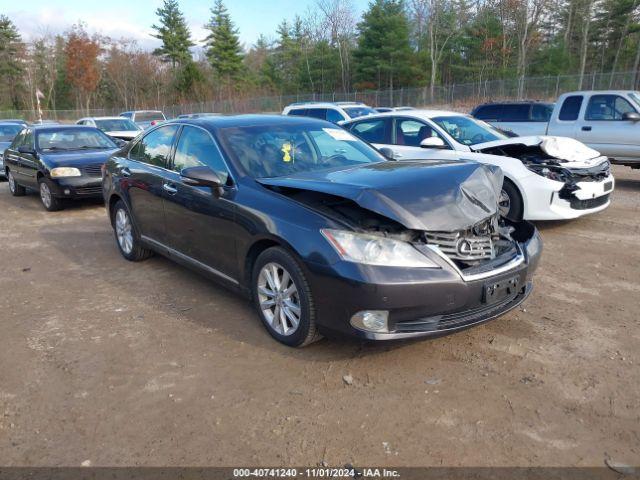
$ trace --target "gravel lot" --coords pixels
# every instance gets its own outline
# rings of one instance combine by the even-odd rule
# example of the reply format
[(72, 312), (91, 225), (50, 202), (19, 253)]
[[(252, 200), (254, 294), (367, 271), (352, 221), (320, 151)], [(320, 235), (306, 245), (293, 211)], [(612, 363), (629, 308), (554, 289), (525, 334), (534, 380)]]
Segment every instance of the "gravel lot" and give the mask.
[(58, 213), (45, 213), (36, 194), (12, 199), (6, 183), (0, 183), (0, 239), (2, 246), (0, 285), (0, 465), (141, 465), (316, 465), (324, 460), (330, 465), (443, 466), (549, 465), (602, 466), (606, 457), (625, 464), (640, 464), (640, 277), (640, 172), (616, 166), (617, 188), (609, 210), (577, 221), (538, 224), (546, 245), (533, 294), (522, 308), (488, 324), (433, 341), (379, 345), (324, 340), (300, 351), (280, 346), (268, 336), (247, 302), (204, 278), (159, 256), (137, 266), (120, 258), (102, 205), (85, 202)]

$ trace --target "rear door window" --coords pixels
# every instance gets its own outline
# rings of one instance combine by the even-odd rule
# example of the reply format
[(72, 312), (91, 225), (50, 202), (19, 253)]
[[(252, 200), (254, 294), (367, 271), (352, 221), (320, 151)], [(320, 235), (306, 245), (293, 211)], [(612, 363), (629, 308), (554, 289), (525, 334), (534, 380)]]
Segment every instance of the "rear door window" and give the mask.
[(327, 109), (321, 108), (311, 108), (307, 110), (307, 112), (306, 116), (319, 119), (325, 120), (327, 116)]
[(559, 120), (564, 121), (574, 121), (578, 119), (579, 113), (582, 105), (583, 97), (578, 95), (574, 96), (570, 96), (565, 99), (559, 113)]
[(169, 158), (174, 138), (178, 128), (178, 125), (168, 125), (154, 130), (142, 138), (131, 150), (129, 154), (130, 159), (158, 167), (167, 168)]
[(388, 119), (373, 119), (356, 123), (352, 125), (351, 132), (363, 140), (370, 143), (385, 144), (391, 144), (391, 139), (390, 130), (391, 119), (387, 118)]
[(625, 99), (618, 95), (594, 95), (590, 98), (584, 119), (594, 121), (615, 121), (622, 120), (625, 113), (635, 112), (635, 110), (631, 104)]
[(523, 122), (529, 120), (530, 104), (508, 104), (503, 106), (501, 116), (499, 117), (500, 121), (505, 122)]
[(346, 120), (345, 119), (341, 113), (335, 110), (331, 109), (327, 109), (326, 114), (326, 120), (333, 123), (337, 123), (341, 121)]
[(291, 109), (288, 113), (288, 115), (295, 116), (306, 116), (307, 114), (307, 109)]

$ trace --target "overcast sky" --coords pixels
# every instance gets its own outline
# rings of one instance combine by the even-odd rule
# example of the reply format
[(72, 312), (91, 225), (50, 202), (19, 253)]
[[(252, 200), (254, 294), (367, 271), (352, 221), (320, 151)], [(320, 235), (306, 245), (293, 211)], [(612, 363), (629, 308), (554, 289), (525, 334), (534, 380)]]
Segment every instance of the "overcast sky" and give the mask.
[[(96, 32), (116, 38), (136, 39), (143, 48), (153, 49), (158, 45), (158, 40), (151, 37), (151, 26), (156, 20), (155, 10), (162, 4), (161, 0), (0, 0), (0, 13), (7, 15), (16, 24), (25, 41), (48, 32), (56, 34), (67, 30), (71, 25), (80, 21), (84, 22), (91, 33)], [(247, 48), (253, 44), (261, 32), (269, 38), (275, 38), (276, 27), (284, 18), (292, 19), (295, 14), (304, 15), (308, 8), (314, 5), (316, 0), (227, 0), (225, 3), (235, 24), (239, 28), (241, 40)], [(209, 12), (214, 0), (180, 0), (180, 5), (190, 27), (194, 41), (201, 41), (206, 35), (203, 26), (210, 16)], [(361, 14), (367, 6), (369, 0), (351, 0), (357, 15)]]

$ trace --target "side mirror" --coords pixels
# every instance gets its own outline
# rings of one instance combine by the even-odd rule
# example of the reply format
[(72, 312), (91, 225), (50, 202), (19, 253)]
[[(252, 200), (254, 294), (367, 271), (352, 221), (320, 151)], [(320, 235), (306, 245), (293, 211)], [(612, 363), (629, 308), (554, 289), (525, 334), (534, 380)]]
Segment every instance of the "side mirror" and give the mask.
[(431, 148), (442, 149), (447, 148), (447, 146), (443, 140), (439, 137), (427, 137), (420, 142), (420, 147), (425, 148)]
[(640, 114), (635, 112), (626, 112), (625, 114), (624, 112), (622, 119), (628, 121), (636, 122), (640, 121)]
[(385, 157), (390, 160), (397, 160), (394, 153), (392, 149), (387, 147), (383, 147), (378, 149), (379, 152)]
[(182, 181), (187, 185), (194, 186), (204, 186), (211, 187), (218, 197), (221, 193), (221, 189), (223, 186), (223, 182), (215, 172), (208, 167), (204, 166), (200, 166), (198, 167), (192, 167), (183, 169), (180, 173)]
[(34, 148), (31, 146), (23, 145), (19, 147), (18, 148), (18, 152), (24, 154), (29, 154), (33, 155), (36, 153)]

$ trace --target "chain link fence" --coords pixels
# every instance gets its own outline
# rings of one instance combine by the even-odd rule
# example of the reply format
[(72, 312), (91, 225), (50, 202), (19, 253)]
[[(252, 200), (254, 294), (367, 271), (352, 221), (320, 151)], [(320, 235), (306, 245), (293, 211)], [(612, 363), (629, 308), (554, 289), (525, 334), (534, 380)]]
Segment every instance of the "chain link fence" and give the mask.
[[(470, 111), (474, 106), (488, 101), (520, 99), (554, 101), (562, 93), (577, 90), (636, 90), (640, 88), (640, 72), (588, 73), (581, 78), (579, 75), (568, 75), (529, 77), (518, 79), (490, 80), (442, 86), (363, 91), (298, 94), (229, 99), (177, 105), (155, 105), (140, 107), (163, 110), (168, 119), (188, 113), (214, 112), (223, 114), (240, 113), (280, 113), (284, 107), (294, 102), (315, 101), (331, 102), (344, 101), (362, 102), (375, 107), (382, 106), (442, 107), (462, 111)], [(84, 116), (116, 116), (125, 109), (117, 108), (83, 110), (43, 110), (43, 119), (65, 122), (72, 122)], [(0, 111), (0, 119), (17, 118), (35, 120), (37, 113), (31, 109), (18, 111)]]

